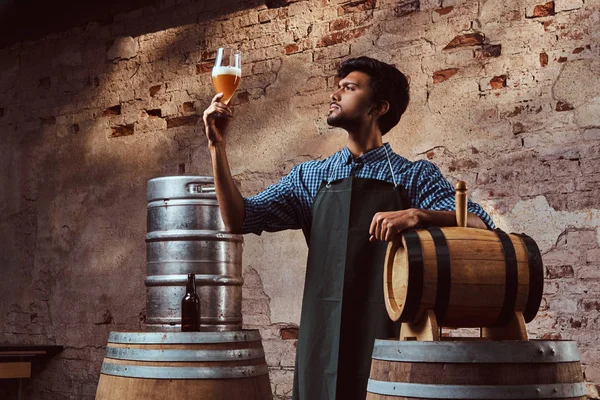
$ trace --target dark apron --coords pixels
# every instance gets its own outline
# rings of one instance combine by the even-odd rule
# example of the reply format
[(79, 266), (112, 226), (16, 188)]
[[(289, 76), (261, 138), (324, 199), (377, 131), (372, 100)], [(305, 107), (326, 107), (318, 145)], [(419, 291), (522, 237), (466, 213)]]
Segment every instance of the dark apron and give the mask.
[(399, 333), (399, 323), (393, 323), (388, 317), (384, 303), (383, 286), (383, 268), (387, 242), (369, 242), (369, 227), (376, 212), (399, 210), (410, 206), (404, 189), (384, 181), (351, 177), (322, 186), (317, 195), (313, 206), (308, 258), (294, 377), (293, 400), (304, 400), (365, 399), (374, 339), (396, 337)]

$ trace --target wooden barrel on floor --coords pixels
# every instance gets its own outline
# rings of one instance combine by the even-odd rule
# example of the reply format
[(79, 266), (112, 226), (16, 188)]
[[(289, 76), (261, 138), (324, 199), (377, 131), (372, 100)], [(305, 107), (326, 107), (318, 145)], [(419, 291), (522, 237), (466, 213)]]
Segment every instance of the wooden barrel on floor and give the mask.
[(111, 332), (109, 338), (95, 400), (132, 400), (195, 399), (218, 400), (259, 400), (272, 399), (269, 377), (260, 335), (257, 330), (231, 332), (147, 332), (143, 333)]
[(508, 234), (499, 230), (486, 230), (470, 228), (449, 227), (412, 230), (397, 236), (388, 246), (384, 269), (384, 287), (386, 307), (390, 318), (395, 321), (412, 322), (420, 320), (427, 309), (434, 310), (438, 324), (449, 327), (489, 327), (505, 325), (513, 316), (515, 312), (521, 312), (528, 323), (537, 315), (543, 292), (543, 269), (541, 255), (534, 240), (523, 234)]
[(509, 341), (499, 342), (471, 341), (431, 342), (376, 340), (373, 352), (371, 372), (367, 390), (367, 400), (430, 399), (498, 399), (502, 400), (555, 399), (586, 399), (586, 391), (577, 344), (573, 341)]

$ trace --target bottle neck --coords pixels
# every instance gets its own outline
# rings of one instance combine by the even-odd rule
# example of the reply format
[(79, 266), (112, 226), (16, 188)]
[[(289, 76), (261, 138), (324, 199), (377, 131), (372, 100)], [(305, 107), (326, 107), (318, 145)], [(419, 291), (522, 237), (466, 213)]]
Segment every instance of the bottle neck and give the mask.
[(188, 293), (192, 293), (192, 294), (196, 292), (195, 277), (195, 275), (190, 273), (189, 275), (188, 273), (188, 278), (186, 288), (186, 292)]

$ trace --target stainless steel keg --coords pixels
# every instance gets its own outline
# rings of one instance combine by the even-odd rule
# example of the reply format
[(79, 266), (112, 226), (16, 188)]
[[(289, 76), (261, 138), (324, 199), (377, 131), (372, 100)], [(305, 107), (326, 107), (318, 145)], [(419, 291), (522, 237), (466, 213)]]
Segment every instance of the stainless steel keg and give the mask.
[(146, 331), (179, 331), (181, 327), (181, 300), (184, 295), (188, 272), (196, 275), (197, 290), (201, 303), (201, 331), (236, 331), (242, 329), (242, 236), (225, 233), (220, 215), (212, 177), (188, 176), (173, 176), (152, 179), (148, 182), (147, 199), (147, 276), (145, 282), (147, 289), (147, 308)]

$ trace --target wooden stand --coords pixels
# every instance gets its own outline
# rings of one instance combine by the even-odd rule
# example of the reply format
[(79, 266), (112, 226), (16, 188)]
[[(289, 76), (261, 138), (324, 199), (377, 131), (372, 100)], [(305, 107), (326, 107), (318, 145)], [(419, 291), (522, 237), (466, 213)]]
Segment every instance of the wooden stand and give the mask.
[[(427, 310), (425, 317), (419, 321), (414, 323), (401, 323), (399, 340), (404, 341), (442, 341), (441, 329), (434, 314), (433, 310)], [(496, 327), (481, 327), (481, 338), (489, 340), (519, 340), (528, 341), (528, 335), (522, 313), (516, 312), (507, 325)]]

